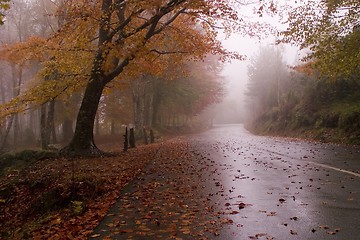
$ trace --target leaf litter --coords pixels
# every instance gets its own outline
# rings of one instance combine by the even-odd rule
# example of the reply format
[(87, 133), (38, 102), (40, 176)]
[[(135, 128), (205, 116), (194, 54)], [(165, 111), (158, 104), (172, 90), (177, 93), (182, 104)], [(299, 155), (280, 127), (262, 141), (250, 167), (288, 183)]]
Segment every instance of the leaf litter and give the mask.
[[(0, 177), (0, 199), (4, 199), (5, 203), (0, 205), (0, 238), (11, 239), (22, 239), (26, 238), (41, 239), (86, 239), (90, 236), (97, 236), (97, 234), (90, 234), (119, 196), (122, 189), (154, 158), (161, 144), (154, 144), (145, 146), (140, 146), (127, 152), (115, 152), (113, 157), (81, 158), (73, 159), (61, 158), (38, 161), (27, 168), (20, 170), (18, 174), (10, 174), (15, 171), (10, 169)], [(121, 146), (112, 145), (112, 148), (121, 149)]]
[[(189, 143), (182, 138), (176, 138), (163, 145), (158, 155), (146, 170), (141, 173), (136, 179), (129, 190), (122, 195), (101, 224), (95, 229), (94, 233), (102, 233), (101, 238), (126, 239), (134, 239), (145, 237), (156, 239), (208, 239), (220, 235), (222, 226), (235, 223), (230, 217), (239, 211), (216, 211), (217, 207), (212, 203), (208, 193), (205, 189), (206, 181), (202, 173), (209, 168), (204, 168), (208, 163), (208, 159), (204, 157), (196, 151), (192, 151)], [(230, 203), (225, 203), (223, 206), (230, 208)], [(118, 227), (117, 222), (126, 222)], [(240, 206), (244, 207), (248, 204), (241, 203)], [(127, 229), (132, 229), (132, 232), (123, 231)], [(113, 222), (113, 226), (108, 224)], [(102, 232), (103, 228), (107, 230)]]

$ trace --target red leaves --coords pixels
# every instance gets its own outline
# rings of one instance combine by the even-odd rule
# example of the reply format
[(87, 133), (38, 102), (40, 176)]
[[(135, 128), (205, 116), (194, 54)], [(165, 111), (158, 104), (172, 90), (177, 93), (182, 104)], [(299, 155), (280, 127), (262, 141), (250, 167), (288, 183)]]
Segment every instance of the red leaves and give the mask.
[[(72, 183), (72, 161), (67, 159), (60, 159), (46, 160), (36, 163), (15, 176), (8, 179), (6, 175), (0, 178), (0, 199), (6, 199), (6, 206), (0, 216), (0, 222), (5, 223), (0, 226), (0, 232), (8, 232), (14, 238), (23, 238), (23, 234), (30, 234), (32, 238), (55, 239), (62, 235), (64, 239), (86, 239), (117, 198), (121, 189), (143, 169), (147, 162), (154, 157), (159, 145), (151, 145), (144, 147), (139, 147), (134, 151), (130, 151), (126, 154), (121, 153), (115, 157), (83, 159), (74, 159), (75, 166), (74, 181)], [(30, 232), (24, 232), (25, 228), (34, 229)], [(42, 218), (42, 214), (49, 216), (45, 219)], [(119, 145), (116, 149), (122, 149)], [(49, 206), (47, 210), (43, 208)]]
[[(135, 239), (141, 237), (146, 237), (150, 239), (166, 239), (170, 238), (195, 239), (206, 239), (206, 236), (217, 236), (221, 234), (221, 230), (225, 225), (234, 224), (234, 215), (240, 213), (234, 208), (238, 208), (239, 202), (228, 201), (223, 203), (221, 208), (208, 198), (215, 196), (210, 194), (206, 188), (208, 183), (202, 173), (209, 173), (203, 169), (208, 160), (199, 154), (190, 150), (187, 141), (181, 138), (176, 138), (164, 143), (156, 159), (138, 180), (131, 184), (131, 189), (128, 193), (121, 196), (112, 216), (106, 217), (104, 222), (109, 223), (113, 223), (115, 227), (103, 225), (96, 231), (103, 236), (110, 238), (114, 236), (114, 232), (119, 232), (122, 239)], [(212, 184), (216, 191), (222, 192), (221, 184), (217, 187)], [(131, 229), (133, 232), (123, 232), (127, 229)], [(119, 221), (123, 224), (118, 225)], [(197, 159), (194, 161), (195, 155)]]

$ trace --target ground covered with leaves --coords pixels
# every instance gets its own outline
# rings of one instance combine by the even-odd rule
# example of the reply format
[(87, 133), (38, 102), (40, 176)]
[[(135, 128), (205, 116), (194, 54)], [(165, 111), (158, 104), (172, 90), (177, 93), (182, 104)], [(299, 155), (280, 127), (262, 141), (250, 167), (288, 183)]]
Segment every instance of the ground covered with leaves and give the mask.
[[(248, 205), (241, 201), (241, 196), (235, 197), (233, 207), (228, 203), (221, 203), (221, 207), (217, 206), (218, 201), (214, 201), (214, 194), (209, 194), (209, 190), (214, 188), (213, 181), (208, 181), (209, 177), (216, 173), (216, 167), (210, 160), (209, 156), (194, 149), (193, 143), (186, 137), (178, 137), (166, 142), (161, 148), (157, 155), (146, 168), (134, 181), (125, 188), (118, 201), (110, 210), (102, 221), (90, 236), (91, 239), (212, 239), (220, 235), (223, 228), (234, 223), (232, 217)], [(217, 188), (216, 194), (224, 196), (227, 194), (222, 190)], [(239, 228), (243, 227), (239, 224)]]
[[(86, 239), (116, 200), (124, 187), (128, 183), (145, 168), (148, 163), (155, 157), (160, 147), (160, 143), (144, 146), (140, 146), (127, 152), (117, 152), (113, 157), (83, 158), (69, 159), (60, 157), (33, 161), (29, 166), (20, 168), (8, 168), (1, 173), (0, 180), (0, 239)], [(122, 146), (115, 146), (118, 150)]]
[[(219, 235), (221, 230), (225, 225), (233, 223), (231, 216), (246, 205), (241, 202), (236, 203), (235, 210), (228, 205), (221, 211), (215, 206), (212, 197), (207, 190), (213, 188), (204, 177), (215, 172), (208, 156), (200, 153), (193, 149), (188, 137), (184, 136), (166, 140), (161, 143), (141, 146), (126, 152), (119, 152), (110, 157), (74, 159), (56, 158), (41, 160), (33, 162), (28, 166), (15, 170), (10, 168), (4, 171), (0, 179), (0, 238), (9, 239), (164, 239), (208, 239)], [(107, 148), (111, 150), (112, 145), (108, 143)]]

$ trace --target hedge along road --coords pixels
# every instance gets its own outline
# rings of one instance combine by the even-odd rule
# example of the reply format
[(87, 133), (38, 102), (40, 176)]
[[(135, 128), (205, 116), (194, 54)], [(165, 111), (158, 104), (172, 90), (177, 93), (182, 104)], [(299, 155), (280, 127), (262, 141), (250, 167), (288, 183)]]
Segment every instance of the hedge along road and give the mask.
[(359, 233), (360, 225), (358, 218), (360, 214), (360, 152), (359, 147), (333, 145), (280, 138), (255, 136), (246, 131), (242, 125), (219, 125), (204, 133), (177, 138), (164, 143), (158, 155), (136, 179), (127, 185), (119, 199), (101, 223), (90, 236), (91, 239), (360, 239)]

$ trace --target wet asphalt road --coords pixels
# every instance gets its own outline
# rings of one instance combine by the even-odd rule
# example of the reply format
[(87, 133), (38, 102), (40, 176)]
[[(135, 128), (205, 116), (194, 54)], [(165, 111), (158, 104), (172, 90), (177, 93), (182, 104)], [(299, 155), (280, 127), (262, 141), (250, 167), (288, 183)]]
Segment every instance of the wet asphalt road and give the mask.
[[(222, 239), (355, 239), (360, 239), (360, 149), (356, 147), (343, 147), (329, 144), (313, 143), (302, 141), (293, 141), (282, 138), (273, 138), (251, 135), (240, 125), (222, 125), (195, 137), (192, 144), (193, 148), (211, 157), (221, 168), (214, 166), (217, 174), (208, 174), (209, 189), (213, 190), (213, 201), (221, 208), (224, 204), (237, 207), (240, 201), (248, 205), (232, 218), (236, 224), (225, 226), (220, 235)], [(223, 196), (218, 194), (219, 187), (224, 192)], [(211, 187), (214, 180), (217, 184)]]
[[(353, 240), (360, 239), (360, 148), (340, 146), (330, 144), (312, 143), (281, 138), (255, 136), (246, 131), (242, 125), (219, 125), (208, 131), (188, 138), (189, 143), (186, 148), (179, 150), (178, 157), (169, 161), (162, 161), (169, 153), (165, 152), (150, 164), (147, 171), (127, 186), (123, 194), (104, 220), (94, 232), (103, 235), (112, 232), (106, 239), (201, 239), (187, 233), (192, 230), (185, 223), (192, 225), (201, 224), (196, 219), (199, 208), (207, 208), (209, 203), (215, 215), (202, 217), (220, 221), (224, 219), (230, 220), (229, 224), (222, 224), (216, 232), (206, 231), (201, 237), (212, 239), (330, 239)], [(172, 226), (177, 235), (166, 234)], [(143, 235), (137, 235), (136, 231), (144, 231)], [(171, 219), (164, 218), (169, 212)], [(200, 198), (196, 195), (206, 196)]]

